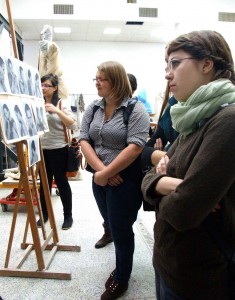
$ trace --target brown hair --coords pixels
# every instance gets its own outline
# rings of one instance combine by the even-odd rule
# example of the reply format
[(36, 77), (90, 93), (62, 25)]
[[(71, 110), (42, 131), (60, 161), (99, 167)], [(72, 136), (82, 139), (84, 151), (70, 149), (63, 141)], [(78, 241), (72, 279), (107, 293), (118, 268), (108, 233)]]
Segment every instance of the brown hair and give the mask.
[(234, 63), (232, 56), (231, 51), (227, 43), (221, 34), (215, 31), (207, 30), (203, 30), (201, 31), (193, 31), (187, 34), (182, 35), (178, 37), (169, 43), (166, 51), (168, 56), (173, 52), (180, 50), (182, 50), (188, 53), (193, 57), (198, 60), (205, 58), (210, 58), (214, 63), (215, 75), (213, 81), (222, 78), (226, 78), (230, 80), (234, 85), (235, 83)]
[(168, 82), (165, 90), (165, 92), (164, 97), (161, 109), (158, 119), (158, 123), (157, 123), (159, 126), (160, 120), (161, 118), (165, 109), (168, 104), (170, 91)]

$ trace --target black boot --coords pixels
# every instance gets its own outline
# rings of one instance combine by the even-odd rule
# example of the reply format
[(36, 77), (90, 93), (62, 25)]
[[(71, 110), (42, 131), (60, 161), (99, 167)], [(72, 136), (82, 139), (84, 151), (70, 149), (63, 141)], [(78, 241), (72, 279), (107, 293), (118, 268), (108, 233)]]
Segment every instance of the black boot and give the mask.
[[(43, 212), (43, 220), (45, 224), (48, 220), (48, 214), (46, 213), (44, 214)], [(40, 228), (42, 227), (41, 223), (42, 225), (40, 218), (37, 222), (37, 227)]]
[(95, 245), (95, 248), (101, 248), (106, 246), (107, 244), (112, 242), (113, 240), (111, 234), (111, 232), (108, 226), (104, 223), (102, 224), (104, 228), (104, 234), (100, 240), (99, 239)]
[(73, 220), (72, 215), (68, 215), (67, 217), (65, 214), (64, 218), (64, 222), (62, 226), (63, 231), (64, 230), (67, 230), (71, 228), (73, 223)]

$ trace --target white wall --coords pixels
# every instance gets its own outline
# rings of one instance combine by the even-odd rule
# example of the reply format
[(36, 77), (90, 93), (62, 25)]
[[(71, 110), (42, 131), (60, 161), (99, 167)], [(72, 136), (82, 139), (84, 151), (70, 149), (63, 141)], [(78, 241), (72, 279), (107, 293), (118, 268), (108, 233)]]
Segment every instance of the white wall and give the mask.
[[(89, 99), (97, 98), (97, 95), (95, 85), (92, 79), (95, 78), (97, 67), (100, 63), (110, 60), (115, 60), (122, 63), (128, 73), (132, 73), (136, 76), (138, 84), (138, 88), (137, 92), (143, 88), (146, 88), (148, 100), (150, 101), (153, 110), (156, 111), (155, 99), (164, 92), (166, 83), (164, 76), (165, 74), (165, 63), (164, 54), (165, 44), (157, 44), (151, 43), (147, 44), (137, 43), (119, 43), (97, 42), (73, 42), (63, 41), (56, 44), (60, 47), (63, 70), (66, 78), (66, 82), (69, 89), (69, 93), (81, 93), (84, 95), (88, 95), (92, 94)], [(39, 46), (37, 41), (24, 41), (24, 61), (35, 67), (38, 65), (38, 60)]]

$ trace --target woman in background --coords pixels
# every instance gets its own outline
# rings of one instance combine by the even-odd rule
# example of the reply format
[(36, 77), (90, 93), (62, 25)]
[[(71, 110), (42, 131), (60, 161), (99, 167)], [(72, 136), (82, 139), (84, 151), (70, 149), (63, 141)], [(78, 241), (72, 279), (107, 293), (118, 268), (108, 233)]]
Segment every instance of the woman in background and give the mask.
[(142, 168), (144, 172), (149, 171), (152, 167), (158, 163), (161, 158), (162, 158), (178, 136), (178, 132), (176, 132), (172, 126), (172, 122), (170, 112), (171, 107), (177, 103), (176, 99), (172, 95), (169, 99), (169, 87), (167, 83), (167, 86), (164, 99), (161, 110), (159, 115), (157, 128), (151, 137), (147, 142), (145, 146), (141, 155), (142, 164)]
[[(67, 100), (63, 99), (64, 100), (59, 99), (58, 92), (58, 76), (51, 74), (41, 77), (41, 83), (43, 94), (45, 101), (45, 107), (47, 114), (47, 118), (49, 129), (49, 131), (45, 133), (41, 140), (49, 188), (51, 193), (53, 177), (55, 179), (63, 207), (64, 221), (61, 228), (64, 230), (71, 228), (73, 223), (72, 212), (72, 194), (68, 179), (66, 176), (66, 171), (68, 154), (67, 143), (65, 138), (63, 125), (72, 130), (76, 129), (76, 121), (74, 118)], [(44, 222), (48, 221), (48, 215), (45, 198), (42, 186), (40, 186), (40, 200), (43, 214)], [(41, 220), (38, 220), (37, 225), (41, 227)], [(61, 109), (59, 108), (61, 103)]]

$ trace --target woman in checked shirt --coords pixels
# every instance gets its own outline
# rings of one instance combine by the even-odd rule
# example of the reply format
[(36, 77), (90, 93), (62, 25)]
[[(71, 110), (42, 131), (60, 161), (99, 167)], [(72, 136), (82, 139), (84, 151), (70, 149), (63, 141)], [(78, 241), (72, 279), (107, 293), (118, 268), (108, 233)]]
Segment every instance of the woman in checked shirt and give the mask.
[[(139, 163), (141, 153), (148, 137), (149, 127), (149, 118), (142, 103), (137, 101), (126, 125), (123, 115), (128, 103), (131, 98), (132, 92), (128, 77), (124, 68), (120, 63), (113, 61), (110, 61), (99, 64), (95, 80), (98, 94), (102, 99), (96, 100), (89, 105), (86, 110), (83, 117), (80, 136), (80, 140), (83, 152), (89, 165), (94, 169), (94, 174), (92, 182), (94, 196), (101, 214), (104, 220), (104, 228), (111, 231), (111, 239), (114, 243), (116, 256), (116, 268), (110, 275), (105, 284), (106, 291), (101, 295), (101, 300), (114, 299), (118, 298), (127, 290), (132, 268), (134, 248), (134, 235), (132, 226), (136, 220), (138, 211), (142, 202), (142, 196), (140, 187), (142, 178), (141, 173), (141, 167)], [(94, 106), (98, 107), (94, 114)]]

